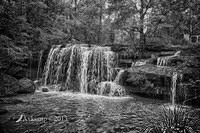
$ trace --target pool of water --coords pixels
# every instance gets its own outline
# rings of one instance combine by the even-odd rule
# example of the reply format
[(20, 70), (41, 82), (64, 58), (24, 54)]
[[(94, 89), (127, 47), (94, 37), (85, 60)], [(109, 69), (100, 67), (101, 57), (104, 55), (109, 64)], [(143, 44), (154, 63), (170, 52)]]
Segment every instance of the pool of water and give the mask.
[(34, 132), (41, 133), (70, 133), (81, 132), (85, 133), (104, 132), (124, 132), (141, 133), (145, 127), (144, 120), (149, 114), (151, 112), (156, 112), (164, 103), (164, 101), (148, 99), (149, 98), (142, 98), (138, 96), (116, 97), (110, 97), (93, 95), (76, 93), (64, 92), (49, 92), (45, 93), (39, 92), (34, 93), (36, 94), (28, 95), (22, 95), (11, 98), (11, 99), (24, 101), (23, 103), (13, 104), (0, 104), (2, 108), (7, 109), (9, 112), (0, 116), (0, 123), (1, 133), (5, 132), (22, 133), (30, 133)]

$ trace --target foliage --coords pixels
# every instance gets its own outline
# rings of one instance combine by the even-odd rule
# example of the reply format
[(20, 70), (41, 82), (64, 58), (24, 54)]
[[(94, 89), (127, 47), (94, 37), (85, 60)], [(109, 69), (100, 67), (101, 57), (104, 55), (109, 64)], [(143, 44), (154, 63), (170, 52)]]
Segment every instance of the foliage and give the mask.
[(146, 124), (145, 133), (185, 133), (191, 133), (198, 132), (200, 131), (199, 118), (199, 112), (198, 112), (195, 110), (188, 109), (180, 106), (178, 105), (174, 106), (164, 106), (162, 109), (162, 111), (156, 114), (154, 112), (151, 117), (152, 118), (147, 118), (146, 121), (147, 122)]
[(148, 78), (144, 75), (146, 74), (136, 73), (134, 74), (130, 74), (129, 79), (128, 77), (127, 82), (131, 83), (133, 86), (143, 86), (145, 83), (147, 79)]
[[(151, 17), (151, 24), (153, 28), (151, 32), (158, 35), (160, 34), (162, 38), (166, 36), (167, 35), (172, 38), (168, 38), (170, 44), (175, 44), (182, 45), (183, 43), (184, 42), (182, 39), (183, 39), (183, 34), (187, 34), (191, 35), (195, 34), (199, 34), (199, 20), (198, 22), (199, 17), (196, 12), (199, 12), (199, 1), (189, 0), (178, 0), (180, 1), (172, 0), (160, 0), (159, 4), (156, 5), (152, 12), (154, 12), (152, 16)], [(179, 41), (181, 40), (183, 41), (183, 42)]]
[(186, 74), (189, 74), (191, 80), (196, 81), (194, 80), (199, 80), (200, 78), (200, 46), (198, 45), (190, 45), (189, 47), (184, 50), (183, 51), (182, 53), (184, 58), (184, 62), (178, 65), (177, 68), (181, 71)]
[[(28, 0), (30, 1), (22, 0), (8, 1), (2, 0), (0, 7), (0, 38), (1, 46), (0, 50), (2, 51), (1, 58), (6, 60), (0, 60), (0, 69), (6, 69), (11, 63), (22, 65), (27, 57), (29, 52), (37, 52), (38, 50), (45, 49), (54, 45), (58, 45), (64, 43), (76, 43), (101, 44), (114, 44), (118, 37), (117, 34), (120, 33), (120, 37), (125, 35), (124, 39), (119, 38), (122, 44), (131, 44), (133, 50), (129, 52), (131, 57), (133, 53), (139, 53), (144, 55), (146, 53), (141, 52), (139, 45), (141, 45), (143, 50), (147, 47), (144, 45), (145, 41), (152, 40), (153, 37), (160, 35), (158, 40), (159, 44), (168, 43), (180, 44), (175, 40), (180, 40), (180, 35), (187, 33), (192, 34), (199, 34), (199, 8), (199, 1), (189, 0), (191, 1), (183, 0), (178, 1), (174, 0), (139, 0), (135, 1), (129, 0), (86, 0), (82, 1), (78, 0), (69, 0), (65, 1), (59, 0)], [(139, 32), (140, 37), (138, 42), (135, 33), (135, 31)], [(146, 25), (148, 28), (147, 32), (144, 32)], [(19, 55), (20, 52), (23, 55)]]
[[(60, 34), (59, 30), (57, 30), (58, 24), (53, 27), (54, 21), (54, 15), (51, 16), (52, 13), (48, 6), (43, 2), (38, 0), (36, 1), (27, 1), (24, 0), (20, 1), (1, 1), (0, 10), (0, 53), (0, 69), (2, 73), (12, 74), (22, 70), (22, 67), (27, 66), (26, 61), (30, 54), (32, 52), (47, 48), (47, 45), (51, 44), (55, 40), (61, 39), (66, 37), (66, 33)], [(55, 30), (56, 28), (56, 32), (54, 32)]]
[(7, 73), (10, 67), (15, 66), (19, 66), (16, 68), (10, 73), (14, 73), (20, 70), (21, 69), (20, 66), (24, 66), (27, 64), (24, 64), (24, 59), (26, 59), (28, 55), (28, 53), (24, 52), (26, 49), (26, 47), (21, 47), (14, 45), (11, 39), (6, 36), (2, 35), (0, 37), (0, 42), (1, 46), (0, 51), (1, 52), (0, 57), (1, 61), (0, 62), (0, 68), (1, 72)]

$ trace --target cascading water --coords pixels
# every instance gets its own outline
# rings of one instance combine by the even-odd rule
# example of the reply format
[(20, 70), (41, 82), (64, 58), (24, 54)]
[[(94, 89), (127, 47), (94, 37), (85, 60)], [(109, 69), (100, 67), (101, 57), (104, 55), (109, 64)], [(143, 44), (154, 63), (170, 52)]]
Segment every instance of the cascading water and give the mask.
[(176, 73), (173, 73), (172, 80), (171, 95), (172, 106), (176, 105), (175, 104), (176, 92), (177, 85), (178, 73), (174, 72)]
[(115, 83), (120, 84), (120, 79), (122, 78), (122, 74), (126, 71), (122, 69), (122, 70), (119, 71), (114, 81)]
[[(102, 87), (98, 86), (103, 82), (111, 82), (114, 80), (115, 74), (114, 67), (116, 66), (117, 62), (116, 57), (117, 57), (115, 53), (111, 51), (109, 47), (101, 47), (97, 46), (91, 47), (87, 47), (80, 45), (69, 45), (65, 46), (56, 46), (52, 47), (49, 53), (47, 61), (44, 70), (44, 74), (43, 79), (44, 85), (62, 84), (62, 89), (60, 90), (66, 90), (79, 91), (82, 93), (92, 93), (101, 95), (100, 91), (104, 89), (106, 89)], [(116, 86), (119, 88), (116, 84), (114, 88), (110, 89), (110, 96), (112, 92), (114, 92)]]
[(88, 76), (87, 78), (88, 72), (88, 68), (89, 56), (91, 52), (92, 51), (86, 51), (82, 54), (82, 58), (81, 71), (81, 75), (80, 88), (80, 92), (83, 93), (87, 93), (88, 83)]
[(120, 81), (122, 78), (122, 76), (125, 71), (126, 70), (120, 70), (117, 75), (114, 81), (105, 81), (98, 84), (97, 89), (97, 93), (98, 95), (102, 95), (117, 96), (124, 96), (126, 94), (125, 91), (124, 87), (120, 85)]
[(159, 67), (163, 66), (167, 66), (168, 64), (168, 58), (162, 58), (160, 56), (157, 60), (157, 66)]
[(116, 96), (123, 96), (125, 95), (125, 91), (124, 87), (123, 87), (120, 85), (114, 82), (108, 81), (104, 81), (106, 82), (102, 82), (98, 84), (97, 89), (97, 94), (100, 95)]
[(80, 85), (80, 91), (83, 93), (87, 93), (95, 90), (95, 84), (97, 84), (103, 81), (112, 81), (112, 80), (114, 76), (114, 68), (116, 64), (115, 59), (115, 53), (114, 53), (107, 48), (101, 47), (93, 47), (95, 48), (88, 49), (84, 52), (82, 53), (81, 62), (81, 66)]
[[(60, 50), (60, 45), (59, 45), (55, 47), (52, 47), (49, 53), (46, 64), (44, 70), (44, 85), (47, 85), (47, 81), (49, 85), (50, 84), (54, 84), (52, 82), (53, 77), (52, 79), (52, 73), (53, 69), (57, 66), (54, 65), (56, 64), (55, 60), (56, 62), (55, 57), (57, 55), (59, 48)], [(49, 82), (48, 80), (49, 77)]]
[(162, 57), (158, 57), (157, 60), (157, 65), (158, 67), (165, 66), (169, 65), (170, 58), (174, 58), (175, 57), (180, 56), (181, 51), (177, 51), (174, 55), (170, 56)]
[(37, 79), (35, 80), (38, 80), (40, 71), (42, 58), (43, 54), (43, 50), (40, 51), (40, 52), (38, 66), (37, 75)]
[(176, 72), (174, 72), (172, 78), (171, 94), (172, 107), (173, 106), (174, 106), (176, 102), (176, 100), (180, 100), (177, 98), (181, 98), (179, 97), (185, 95), (181, 93), (183, 93), (183, 90), (179, 88), (178, 87), (177, 85), (182, 82), (183, 76), (183, 74)]
[[(71, 90), (69, 89), (73, 88), (73, 91), (77, 89), (78, 88), (74, 88), (79, 86), (74, 86), (79, 79), (79, 75), (78, 74), (80, 70), (79, 70), (80, 55), (82, 51), (81, 51), (80, 47), (76, 47), (76, 45), (75, 45), (71, 46), (71, 48), (70, 52), (71, 52), (70, 56), (67, 69), (65, 76), (66, 75), (65, 85), (64, 88), (65, 86), (64, 90)], [(61, 57), (62, 59), (62, 56)]]

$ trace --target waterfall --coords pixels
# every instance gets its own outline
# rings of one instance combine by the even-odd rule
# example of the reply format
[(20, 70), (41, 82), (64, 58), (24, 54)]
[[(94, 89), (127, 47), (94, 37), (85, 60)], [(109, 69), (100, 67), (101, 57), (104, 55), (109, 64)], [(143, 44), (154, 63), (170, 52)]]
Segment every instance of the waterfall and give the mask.
[(50, 80), (49, 84), (52, 84), (52, 79), (51, 81), (52, 77), (52, 69), (57, 66), (53, 65), (55, 64), (54, 59), (54, 58), (57, 54), (58, 49), (59, 51), (60, 45), (59, 45), (54, 48), (53, 46), (51, 49), (48, 56), (46, 64), (44, 70), (44, 85), (47, 85), (47, 81), (48, 77)]
[(43, 50), (41, 50), (39, 56), (38, 68), (37, 73), (37, 79), (35, 80), (38, 80), (40, 71), (41, 63), (43, 54)]
[[(103, 82), (112, 82), (115, 78), (115, 68), (117, 64), (117, 57), (115, 53), (111, 51), (109, 47), (102, 47), (96, 46), (88, 47), (81, 45), (72, 45), (60, 46), (61, 45), (52, 47), (49, 53), (44, 69), (43, 81), (44, 85), (62, 84), (62, 90), (67, 90), (78, 91), (82, 93), (90, 93), (101, 94), (98, 85), (102, 83)], [(114, 88), (111, 88), (110, 91), (114, 93)], [(119, 85), (116, 84), (115, 87), (116, 85), (119, 89)], [(102, 88), (100, 87), (100, 89), (104, 89)]]
[(122, 70), (119, 71), (114, 81), (115, 83), (120, 84), (120, 79), (122, 78), (122, 74), (126, 71), (122, 69)]
[(171, 96), (172, 105), (175, 105), (176, 101), (177, 103), (176, 98), (178, 100), (182, 100), (177, 98), (180, 98), (184, 96), (185, 98), (185, 91), (184, 93), (183, 89), (178, 88), (178, 86), (177, 85), (182, 82), (183, 78), (183, 74), (176, 72), (174, 72), (172, 78), (171, 94)]
[(115, 53), (103, 47), (94, 47), (82, 53), (81, 63), (81, 67), (80, 84), (80, 89), (82, 93), (86, 93), (95, 89), (95, 86), (91, 84), (97, 83), (95, 84), (97, 84), (103, 81), (112, 81), (112, 80), (114, 76), (114, 67), (116, 66), (115, 57), (116, 57)]
[[(56, 75), (55, 83), (58, 84), (58, 82), (61, 76), (60, 74), (62, 71), (63, 61), (62, 60), (65, 52), (69, 51), (69, 49), (68, 48), (65, 48), (61, 49), (59, 54), (58, 57), (59, 55), (58, 59), (59, 58), (58, 62), (57, 71), (56, 70), (55, 77)], [(61, 79), (62, 79), (62, 78), (61, 77)]]
[(123, 96), (125, 95), (125, 91), (124, 87), (121, 87), (123, 86), (117, 84), (117, 83), (109, 81), (104, 81), (106, 82), (102, 82), (98, 84), (97, 90), (97, 94), (100, 95), (116, 96)]
[(169, 63), (170, 58), (171, 58), (175, 57), (180, 56), (181, 52), (182, 51), (177, 51), (174, 55), (170, 56), (160, 57), (157, 58), (157, 65), (158, 67), (162, 66), (166, 66), (170, 64)]
[(80, 88), (80, 92), (83, 93), (87, 93), (88, 83), (88, 75), (87, 77), (88, 73), (88, 68), (89, 56), (91, 53), (91, 51), (86, 51), (82, 54), (82, 58), (81, 71), (81, 77)]
[(124, 70), (120, 70), (117, 75), (114, 81), (105, 81), (98, 84), (97, 89), (97, 94), (100, 95), (116, 96), (124, 96), (126, 93), (124, 87), (120, 85), (120, 79), (122, 78), (122, 74), (126, 71)]
[(168, 64), (168, 58), (164, 58), (160, 57), (158, 58), (157, 59), (157, 66), (159, 67), (163, 66), (167, 66)]
[(65, 88), (66, 90), (70, 90), (73, 80), (75, 80), (74, 76), (75, 72), (73, 71), (78, 71), (78, 69), (76, 69), (76, 61), (78, 61), (76, 58), (81, 51), (78, 52), (78, 50), (81, 50), (77, 48), (79, 47), (76, 47), (76, 45), (73, 45), (71, 48), (71, 52), (69, 60), (68, 68), (66, 74), (67, 75), (65, 83)]
[(176, 92), (177, 85), (178, 73), (174, 72), (176, 73), (173, 73), (172, 80), (171, 95), (172, 106), (176, 105), (175, 104)]

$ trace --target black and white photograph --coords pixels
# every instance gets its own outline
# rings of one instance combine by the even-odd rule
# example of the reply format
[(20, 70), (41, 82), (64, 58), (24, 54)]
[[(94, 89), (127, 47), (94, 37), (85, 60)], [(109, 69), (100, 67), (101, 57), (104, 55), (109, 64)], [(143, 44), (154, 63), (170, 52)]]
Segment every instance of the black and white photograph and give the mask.
[(200, 133), (200, 0), (0, 0), (0, 133)]

